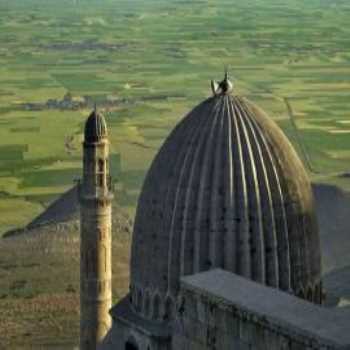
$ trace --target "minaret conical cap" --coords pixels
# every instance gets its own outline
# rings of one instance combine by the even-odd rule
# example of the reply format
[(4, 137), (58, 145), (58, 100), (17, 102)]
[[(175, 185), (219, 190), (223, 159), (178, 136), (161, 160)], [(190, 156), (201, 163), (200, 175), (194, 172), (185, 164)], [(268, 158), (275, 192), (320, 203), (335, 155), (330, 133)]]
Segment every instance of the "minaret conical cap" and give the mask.
[(84, 136), (85, 142), (98, 142), (102, 139), (107, 137), (108, 136), (107, 125), (104, 116), (97, 110), (96, 105), (93, 111), (88, 118), (86, 122), (85, 127)]

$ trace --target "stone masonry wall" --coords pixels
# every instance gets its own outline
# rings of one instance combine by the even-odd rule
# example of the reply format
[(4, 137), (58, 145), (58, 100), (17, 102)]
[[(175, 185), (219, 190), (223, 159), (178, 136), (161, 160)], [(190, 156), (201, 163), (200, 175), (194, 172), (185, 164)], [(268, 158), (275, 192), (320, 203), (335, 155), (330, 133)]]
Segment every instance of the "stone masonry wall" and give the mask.
[(261, 317), (253, 313), (249, 313), (234, 306), (212, 300), (208, 297), (196, 294), (192, 291), (183, 290), (183, 306), (180, 310), (178, 316), (175, 326), (173, 338), (173, 350), (249, 350), (309, 350), (313, 349), (322, 350), (333, 350), (342, 348), (327, 344), (322, 344), (319, 339), (314, 338), (308, 334), (298, 334), (286, 325), (281, 324), (277, 326), (269, 322), (268, 318)]

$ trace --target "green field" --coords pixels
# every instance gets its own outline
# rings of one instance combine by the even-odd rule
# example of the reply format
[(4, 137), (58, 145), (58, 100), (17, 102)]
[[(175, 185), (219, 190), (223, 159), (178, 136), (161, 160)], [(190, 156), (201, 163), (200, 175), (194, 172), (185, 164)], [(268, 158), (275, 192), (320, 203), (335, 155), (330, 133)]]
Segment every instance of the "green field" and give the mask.
[[(49, 99), (61, 100), (68, 91), (74, 99), (88, 96), (90, 101), (118, 100), (111, 109), (100, 104), (108, 119), (113, 154), (121, 156), (121, 167), (114, 166), (114, 177), (119, 183), (119, 197), (123, 206), (133, 213), (144, 175), (157, 149), (176, 122), (190, 109), (210, 94), (209, 79), (223, 77), (224, 66), (229, 65), (238, 92), (256, 102), (278, 121), (302, 155), (302, 147), (307, 154), (313, 178), (318, 181), (337, 183), (349, 188), (347, 179), (337, 177), (337, 173), (347, 171), (350, 163), (350, 114), (347, 110), (350, 92), (350, 5), (348, 1), (319, 0), (303, 1), (251, 0), (240, 2), (229, 0), (168, 1), (164, 0), (101, 0), (62, 0), (58, 2), (43, 0), (0, 0), (0, 209), (0, 232), (26, 224), (32, 217), (41, 212), (48, 202), (67, 189), (80, 174), (82, 129), (90, 107), (74, 109), (44, 108)], [(299, 145), (283, 98), (288, 98), (303, 145)], [(74, 146), (68, 150), (64, 141), (69, 137)]]
[[(350, 2), (346, 0), (188, 0), (0, 0), (0, 236), (8, 230), (26, 225), (54, 199), (69, 188), (80, 175), (82, 134), (84, 122), (96, 102), (107, 118), (112, 146), (111, 164), (117, 190), (117, 201), (132, 217), (145, 173), (161, 144), (172, 128), (186, 113), (210, 94), (210, 79), (222, 79), (225, 66), (229, 66), (237, 94), (244, 95), (267, 111), (281, 126), (295, 146), (315, 182), (331, 183), (350, 189), (350, 28)], [(0, 348), (22, 348), (23, 344), (33, 344), (34, 348), (77, 344), (78, 326), (78, 239), (76, 230), (67, 239), (60, 237), (36, 236), (25, 241), (10, 241), (0, 245)], [(126, 291), (128, 282), (128, 260), (130, 236), (120, 237), (115, 242), (115, 301)], [(47, 255), (47, 244), (55, 245), (55, 255)]]

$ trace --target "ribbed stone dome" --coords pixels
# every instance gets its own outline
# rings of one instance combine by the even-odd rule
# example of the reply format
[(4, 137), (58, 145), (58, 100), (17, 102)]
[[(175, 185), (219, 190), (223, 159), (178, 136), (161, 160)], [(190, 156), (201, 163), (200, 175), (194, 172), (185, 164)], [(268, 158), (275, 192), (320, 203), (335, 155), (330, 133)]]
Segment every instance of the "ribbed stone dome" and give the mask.
[(148, 173), (139, 199), (133, 235), (131, 266), (131, 296), (136, 310), (142, 311), (144, 315), (157, 318), (154, 310), (162, 309), (165, 314), (168, 307), (174, 304), (179, 290), (179, 280), (181, 276), (218, 267), (231, 271), (267, 285), (285, 290), (314, 302), (321, 302), (321, 283), (320, 244), (310, 183), (303, 166), (292, 146), (277, 125), (263, 112), (246, 99), (231, 95), (225, 91), (209, 98), (197, 106), (176, 126), (159, 151)]
[(107, 129), (106, 122), (104, 116), (100, 113), (96, 109), (91, 113), (86, 122), (84, 134), (85, 142), (97, 142), (103, 138), (107, 137)]

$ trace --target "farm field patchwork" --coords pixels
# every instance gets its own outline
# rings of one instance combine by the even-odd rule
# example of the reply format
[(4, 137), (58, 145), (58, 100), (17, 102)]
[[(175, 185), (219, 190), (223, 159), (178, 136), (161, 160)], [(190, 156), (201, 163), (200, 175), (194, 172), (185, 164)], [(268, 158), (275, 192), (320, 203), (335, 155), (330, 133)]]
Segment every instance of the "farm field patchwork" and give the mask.
[[(120, 202), (133, 214), (137, 198), (145, 173), (155, 153), (170, 130), (185, 113), (210, 93), (209, 79), (222, 77), (224, 67), (229, 65), (238, 93), (245, 95), (266, 110), (283, 128), (298, 150), (303, 148), (312, 164), (313, 176), (316, 181), (333, 182), (349, 188), (347, 182), (337, 177), (337, 173), (347, 171), (349, 162), (350, 134), (348, 106), (350, 82), (350, 50), (349, 31), (350, 5), (345, 1), (289, 1), (263, 0), (232, 3), (228, 0), (164, 1), (129, 1), (63, 0), (59, 2), (38, 0), (22, 1), (0, 1), (0, 169), (0, 205), (9, 215), (0, 215), (0, 232), (23, 225), (45, 208), (50, 201), (72, 185), (73, 181), (80, 176), (82, 131), (84, 122), (95, 101), (107, 116), (114, 158), (113, 175), (119, 186)], [(284, 98), (288, 98), (303, 145), (299, 145), (285, 103)], [(75, 101), (84, 101), (76, 109)], [(15, 204), (19, 210), (11, 212)], [(133, 181), (128, 180), (131, 173)]]
[[(55, 199), (72, 186), (81, 173), (81, 146), (84, 122), (95, 104), (106, 115), (111, 143), (111, 163), (118, 204), (133, 217), (139, 192), (146, 172), (155, 154), (174, 125), (191, 109), (210, 94), (210, 79), (222, 79), (225, 66), (229, 67), (236, 93), (245, 96), (263, 108), (283, 129), (304, 161), (313, 181), (337, 185), (344, 189), (350, 189), (350, 12), (350, 3), (345, 0), (248, 0), (239, 2), (230, 0), (25, 0), (0, 0), (0, 236), (6, 231), (26, 225)], [(40, 235), (0, 245), (0, 303), (5, 316), (0, 319), (0, 329), (6, 329), (6, 337), (0, 345), (13, 348), (28, 344), (50, 348), (50, 344), (65, 348), (77, 344), (78, 326), (78, 234), (76, 230), (68, 237), (49, 232), (55, 239)], [(115, 255), (114, 296), (116, 301), (127, 291), (130, 236), (119, 236), (114, 242)], [(56, 248), (54, 256), (48, 255), (45, 246), (51, 242)]]

